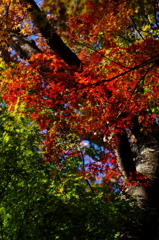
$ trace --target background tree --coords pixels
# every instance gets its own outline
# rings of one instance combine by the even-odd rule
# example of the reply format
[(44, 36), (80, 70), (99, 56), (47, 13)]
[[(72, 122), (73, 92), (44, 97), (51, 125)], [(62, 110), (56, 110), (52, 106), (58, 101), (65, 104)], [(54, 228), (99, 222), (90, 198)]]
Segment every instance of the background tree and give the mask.
[[(65, 169), (65, 165), (69, 162), (71, 166), (73, 161), (67, 160), (71, 157), (81, 157), (79, 146), (81, 140), (87, 140), (101, 147), (102, 153), (99, 159), (101, 164), (93, 162), (82, 167), (80, 173), (84, 177), (86, 173), (90, 178), (99, 171), (112, 178), (117, 174), (119, 176), (115, 163), (116, 162), (122, 174), (123, 185), (127, 188), (130, 195), (137, 197), (138, 206), (145, 211), (146, 215), (142, 220), (128, 222), (120, 235), (120, 239), (156, 239), (157, 235), (158, 207), (158, 146), (159, 140), (157, 119), (158, 113), (158, 1), (105, 1), (75, 2), (56, 1), (52, 4), (48, 1), (43, 2), (40, 7), (32, 0), (10, 2), (3, 0), (0, 12), (2, 28), (1, 35), (1, 56), (7, 66), (1, 77), (1, 92), (11, 111), (15, 111), (12, 105), (24, 103), (25, 116), (31, 118), (45, 134), (45, 138), (41, 147), (45, 162), (56, 163), (59, 170)], [(9, 55), (7, 51), (9, 45), (15, 52)], [(9, 65), (13, 60), (15, 65)], [(113, 173), (110, 163), (113, 164)], [(19, 62), (19, 57), (24, 60)], [(29, 38), (33, 36), (34, 40)]]

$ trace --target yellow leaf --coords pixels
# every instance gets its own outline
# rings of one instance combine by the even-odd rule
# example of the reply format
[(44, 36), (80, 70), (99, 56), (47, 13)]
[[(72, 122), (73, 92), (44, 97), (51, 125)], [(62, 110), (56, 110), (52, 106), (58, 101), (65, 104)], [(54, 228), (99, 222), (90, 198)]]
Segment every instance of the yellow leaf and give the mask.
[(23, 28), (21, 31), (21, 34), (25, 34), (26, 32), (25, 28), (24, 30)]
[(14, 30), (18, 29), (18, 25), (14, 25), (12, 29)]

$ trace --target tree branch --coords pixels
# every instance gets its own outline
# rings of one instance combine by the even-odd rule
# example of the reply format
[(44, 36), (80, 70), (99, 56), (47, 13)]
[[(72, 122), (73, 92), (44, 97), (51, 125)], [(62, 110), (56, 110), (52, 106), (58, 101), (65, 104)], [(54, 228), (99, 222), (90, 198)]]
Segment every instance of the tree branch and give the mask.
[(25, 37), (20, 35), (21, 34), (15, 33), (12, 31), (10, 33), (10, 41), (9, 43), (13, 50), (17, 51), (16, 52), (20, 57), (21, 58), (25, 60), (30, 58), (33, 54), (40, 53), (42, 52), (36, 45), (34, 41), (35, 40), (30, 40)]
[(80, 67), (81, 63), (81, 61), (72, 50), (68, 47), (66, 45), (62, 40), (58, 34), (56, 33), (54, 29), (49, 22), (44, 12), (45, 11), (40, 10), (40, 9), (37, 5), (34, 0), (24, 0), (24, 2), (29, 3), (32, 7), (27, 10), (30, 11), (33, 23), (34, 23), (39, 30), (42, 35), (46, 41), (51, 50), (58, 54), (58, 56), (62, 59), (70, 66), (75, 66)]

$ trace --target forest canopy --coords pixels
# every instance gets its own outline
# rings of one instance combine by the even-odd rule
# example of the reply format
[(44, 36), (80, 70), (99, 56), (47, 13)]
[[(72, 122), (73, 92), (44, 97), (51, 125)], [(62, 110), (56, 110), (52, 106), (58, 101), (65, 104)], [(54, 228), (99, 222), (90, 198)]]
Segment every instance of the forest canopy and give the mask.
[(40, 1), (28, 0), (2, 0), (0, 6), (0, 156), (0, 174), (1, 184), (0, 195), (1, 199), (0, 210), (0, 236), (2, 240), (49, 239), (100, 239), (104, 240), (119, 239), (156, 239), (158, 233), (159, 161), (159, 128), (158, 124), (159, 104), (159, 55), (158, 51), (159, 39), (159, 2), (154, 0), (135, 0), (131, 1), (111, 0), (70, 1), (62, 0), (53, 1), (47, 0)]

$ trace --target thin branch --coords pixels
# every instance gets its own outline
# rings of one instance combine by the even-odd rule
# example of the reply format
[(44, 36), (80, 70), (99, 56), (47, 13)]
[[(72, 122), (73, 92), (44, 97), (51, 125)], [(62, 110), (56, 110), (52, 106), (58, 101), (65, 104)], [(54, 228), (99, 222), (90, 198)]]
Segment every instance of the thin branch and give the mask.
[(75, 43), (79, 45), (83, 46), (97, 53), (109, 61), (115, 63), (115, 64), (120, 66), (124, 68), (131, 69), (129, 67), (125, 66), (122, 64), (113, 60), (111, 60), (111, 59), (107, 57), (102, 53), (98, 50), (93, 48), (94, 47), (87, 46), (84, 44), (77, 42), (79, 41), (74, 40)]
[(124, 68), (131, 69), (131, 68), (125, 66), (120, 63), (110, 59), (111, 58), (106, 57), (105, 55), (101, 53), (96, 49), (94, 49), (88, 46), (87, 48), (88, 48), (94, 51), (95, 52), (96, 52), (100, 55), (102, 56), (109, 61), (115, 63), (115, 64), (120, 66)]
[(143, 41), (144, 39), (141, 33), (138, 29), (134, 20), (132, 17), (130, 17), (132, 21), (135, 28), (135, 29), (138, 33), (142, 39)]
[(118, 36), (120, 37), (132, 44), (133, 44), (133, 41), (130, 40), (123, 36), (119, 35)]
[(86, 181), (92, 192), (94, 195), (94, 191), (87, 178)]
[[(80, 149), (82, 161), (83, 163), (83, 167), (82, 167), (84, 171), (85, 169), (85, 165), (84, 167), (85, 163), (84, 157), (82, 149)], [(93, 194), (94, 194), (94, 191), (91, 185), (88, 180), (89, 179), (85, 179)]]
[(120, 116), (125, 110), (132, 97), (136, 90), (138, 86), (141, 81), (144, 81), (145, 78), (148, 73), (156, 64), (157, 63), (154, 64), (150, 67), (148, 68), (146, 72), (137, 83), (134, 88), (131, 95), (126, 102), (123, 108), (118, 115), (117, 118), (120, 117)]
[(106, 82), (110, 82), (116, 79), (129, 73), (132, 71), (139, 69), (147, 65), (155, 62), (156, 64), (159, 60), (159, 59), (155, 60), (153, 60), (154, 58), (159, 57), (159, 54), (156, 55), (143, 62), (138, 65), (137, 65), (129, 70), (115, 76), (109, 79), (105, 79), (95, 83), (89, 84), (82, 86), (75, 90), (70, 91), (69, 94), (72, 92), (81, 90), (82, 89), (89, 87), (92, 87), (100, 85), (102, 83)]

